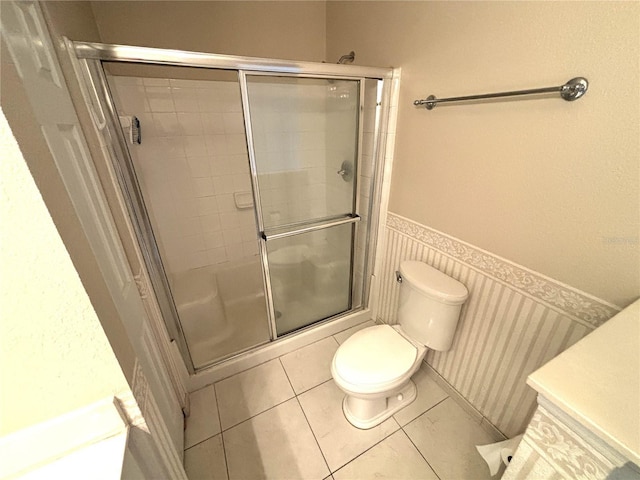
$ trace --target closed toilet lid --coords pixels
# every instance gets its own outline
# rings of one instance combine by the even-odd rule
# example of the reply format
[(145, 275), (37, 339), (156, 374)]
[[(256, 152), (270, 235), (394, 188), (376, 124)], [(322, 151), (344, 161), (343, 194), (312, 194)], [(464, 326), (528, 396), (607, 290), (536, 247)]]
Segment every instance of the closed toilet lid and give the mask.
[(350, 383), (357, 385), (371, 385), (388, 383), (407, 373), (414, 365), (417, 355), (417, 348), (413, 345), (389, 325), (381, 325), (364, 329), (355, 333), (337, 349), (334, 366), (341, 378)]

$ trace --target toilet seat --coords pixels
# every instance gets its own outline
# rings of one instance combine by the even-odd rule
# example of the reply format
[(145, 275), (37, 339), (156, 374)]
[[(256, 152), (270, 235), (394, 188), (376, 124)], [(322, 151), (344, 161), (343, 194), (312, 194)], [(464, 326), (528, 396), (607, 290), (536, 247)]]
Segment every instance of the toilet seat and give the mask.
[(422, 357), (426, 347), (415, 345), (390, 325), (380, 325), (367, 328), (356, 332), (339, 347), (335, 355), (332, 366), (334, 376), (349, 390), (355, 393), (373, 393), (386, 390), (402, 384), (414, 373), (417, 359)]

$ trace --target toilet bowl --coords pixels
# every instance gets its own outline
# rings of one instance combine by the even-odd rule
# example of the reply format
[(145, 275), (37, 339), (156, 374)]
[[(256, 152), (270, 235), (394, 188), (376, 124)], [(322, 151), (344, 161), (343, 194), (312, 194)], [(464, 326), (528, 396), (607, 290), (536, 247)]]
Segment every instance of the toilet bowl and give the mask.
[(398, 325), (376, 325), (356, 332), (339, 347), (334, 356), (331, 367), (332, 376), (337, 385), (346, 394), (343, 403), (343, 412), (348, 421), (358, 428), (367, 429), (374, 427), (416, 399), (417, 391), (411, 377), (419, 368), (429, 348), (442, 351), (450, 349), (462, 305), (469, 295), (465, 286), (456, 280), (422, 262), (406, 261), (401, 264), (398, 277), (401, 281), (398, 311)]
[(349, 422), (361, 429), (368, 429), (380, 423), (416, 398), (416, 387), (410, 379), (420, 365), (427, 351), (426, 347), (413, 342), (405, 337), (398, 326), (378, 325), (357, 332), (344, 342), (337, 351), (331, 366), (331, 373), (336, 383), (346, 394), (343, 403), (343, 411)]

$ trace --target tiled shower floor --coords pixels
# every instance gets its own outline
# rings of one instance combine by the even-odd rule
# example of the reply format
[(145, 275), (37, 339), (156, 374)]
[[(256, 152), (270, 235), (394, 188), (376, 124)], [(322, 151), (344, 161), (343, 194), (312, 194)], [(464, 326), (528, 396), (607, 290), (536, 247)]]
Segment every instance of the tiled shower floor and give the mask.
[(491, 479), (487, 468), (474, 446), (500, 440), (493, 438), (432, 380), (423, 369), (412, 377), (418, 388), (418, 397), (413, 403), (372, 430), (360, 430), (350, 425), (343, 416), (341, 406), (343, 395), (331, 379), (330, 362), (338, 346), (359, 326), (355, 327), (208, 386), (191, 394), (191, 412), (185, 434), (185, 467), (190, 480), (205, 479), (346, 479)]

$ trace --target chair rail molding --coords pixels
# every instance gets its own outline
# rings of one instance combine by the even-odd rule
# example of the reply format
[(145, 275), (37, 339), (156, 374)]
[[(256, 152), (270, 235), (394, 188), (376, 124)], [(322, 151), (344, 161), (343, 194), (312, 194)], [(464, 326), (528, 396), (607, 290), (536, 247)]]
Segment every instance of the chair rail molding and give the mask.
[(516, 289), (536, 300), (573, 317), (573, 319), (591, 328), (596, 328), (621, 310), (620, 308), (567, 285), (521, 266), (474, 246), (390, 212), (387, 221), (388, 227), (422, 243), (436, 249), (444, 254)]
[(450, 236), (388, 211), (380, 266), (376, 274), (379, 287), (375, 309), (377, 321), (394, 324), (400, 288), (395, 279), (395, 272), (403, 260), (419, 260), (431, 265), (466, 285), (471, 295), (463, 306), (452, 347), (448, 352), (428, 351), (425, 361), (491, 425), (507, 437), (512, 437), (523, 432), (536, 407), (536, 394), (526, 383), (527, 376), (535, 370), (602, 324), (621, 309), (616, 306)]

